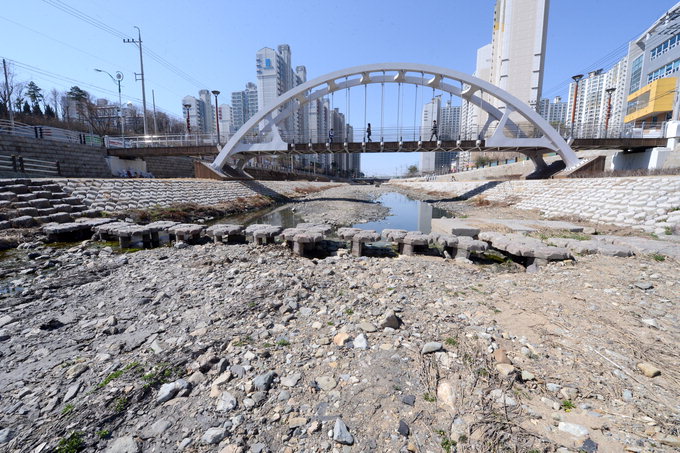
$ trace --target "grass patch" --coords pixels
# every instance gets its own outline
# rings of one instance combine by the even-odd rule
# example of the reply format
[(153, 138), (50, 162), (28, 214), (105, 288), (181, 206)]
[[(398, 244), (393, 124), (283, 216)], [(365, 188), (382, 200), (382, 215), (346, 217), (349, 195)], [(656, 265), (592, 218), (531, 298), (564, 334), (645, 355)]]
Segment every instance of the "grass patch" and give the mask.
[(662, 262), (666, 259), (665, 255), (657, 253), (653, 253), (655, 254), (650, 255), (652, 259), (658, 262)]
[(99, 438), (101, 439), (105, 439), (109, 437), (110, 437), (111, 433), (109, 430), (103, 429), (105, 430), (101, 430), (96, 433)]
[(577, 408), (571, 400), (563, 400), (561, 403), (561, 408), (567, 412), (570, 412), (571, 410)]
[(582, 241), (590, 240), (593, 236), (579, 232), (573, 232), (565, 230), (559, 230), (557, 231), (531, 233), (529, 236), (535, 237), (542, 240), (546, 240), (550, 238), (560, 238), (577, 240)]
[(61, 412), (62, 415), (66, 415), (72, 412), (75, 408), (76, 407), (72, 404), (68, 404), (64, 406)]
[(445, 344), (449, 346), (457, 346), (458, 344), (458, 340), (452, 337), (449, 337), (445, 339)]
[(233, 344), (235, 346), (240, 347), (248, 345), (248, 344), (252, 344), (254, 340), (253, 339), (251, 336), (247, 336), (246, 338), (238, 341)]
[(83, 432), (72, 432), (68, 437), (62, 438), (59, 442), (55, 451), (57, 453), (76, 453), (81, 451), (85, 448), (83, 438), (82, 440)]
[(428, 402), (434, 402), (436, 401), (436, 397), (432, 394), (430, 393), (426, 393), (423, 395), (423, 399)]
[(129, 402), (128, 398), (124, 397), (120, 397), (122, 398), (118, 398), (115, 400), (114, 409), (115, 412), (118, 413), (124, 412), (127, 407)]
[(167, 363), (161, 363), (157, 365), (158, 368), (147, 373), (142, 376), (142, 380), (145, 382), (144, 387), (145, 389), (158, 387), (163, 384), (168, 382), (170, 377), (173, 375), (175, 370)]
[(665, 228), (664, 226), (664, 234), (667, 235), (672, 235), (673, 233), (673, 231), (671, 227), (670, 226), (666, 226)]
[(115, 371), (109, 374), (102, 382), (97, 385), (97, 388), (102, 388), (109, 384), (112, 381), (122, 376), (126, 372), (140, 365), (139, 362), (134, 362), (127, 365), (127, 366), (120, 370)]
[(349, 308), (345, 310), (345, 314), (349, 316), (349, 315), (353, 315), (354, 314), (354, 310), (350, 308)]
[(439, 435), (441, 439), (441, 443), (440, 444), (443, 449), (446, 453), (450, 453), (452, 450), (457, 444), (456, 442), (449, 438), (445, 431), (443, 430), (436, 430), (437, 434)]
[(277, 347), (278, 346), (285, 347), (290, 345), (291, 344), (288, 340), (282, 339), (276, 342)]

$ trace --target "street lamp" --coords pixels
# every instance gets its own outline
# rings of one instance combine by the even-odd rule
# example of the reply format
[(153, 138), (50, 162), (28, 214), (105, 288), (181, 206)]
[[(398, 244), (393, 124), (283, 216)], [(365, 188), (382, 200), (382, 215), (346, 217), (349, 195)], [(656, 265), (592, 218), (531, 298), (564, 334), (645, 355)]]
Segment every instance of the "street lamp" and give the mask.
[(220, 134), (219, 117), (218, 96), (221, 92), (217, 90), (212, 90), (211, 92), (215, 97), (215, 117), (217, 136), (217, 140), (218, 146), (221, 145), (220, 140)]
[(574, 128), (575, 114), (578, 95), (578, 91), (579, 81), (583, 78), (582, 74), (572, 76), (572, 78), (576, 84), (575, 87), (574, 100), (572, 108), (571, 125), (570, 136), (574, 139)]
[(186, 115), (187, 115), (186, 119), (187, 133), (189, 135), (191, 134), (190, 121), (190, 111), (191, 105), (189, 104), (183, 104), (183, 106), (186, 110)]
[(611, 99), (612, 93), (617, 89), (614, 87), (612, 87), (605, 90), (608, 96), (608, 101), (606, 118), (605, 125), (605, 138), (607, 138), (608, 131), (608, 127), (611, 113)]
[(119, 104), (119, 112), (121, 132), (121, 139), (123, 143), (123, 147), (125, 147), (124, 130), (124, 121), (122, 108), (121, 91), (121, 82), (124, 77), (122, 72), (117, 71), (115, 77), (108, 72), (100, 69), (94, 68), (95, 71), (107, 74), (118, 86)]

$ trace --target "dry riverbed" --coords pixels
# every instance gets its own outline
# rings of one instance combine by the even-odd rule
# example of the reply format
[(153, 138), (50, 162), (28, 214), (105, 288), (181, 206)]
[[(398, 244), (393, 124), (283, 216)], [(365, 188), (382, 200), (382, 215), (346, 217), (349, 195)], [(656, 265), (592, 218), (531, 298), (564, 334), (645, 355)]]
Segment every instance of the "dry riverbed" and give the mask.
[[(37, 242), (25, 245), (31, 258), (12, 277), (20, 290), (0, 297), (0, 451), (219, 452), (270, 452), (372, 451), (381, 452), (598, 451), (665, 452), (679, 449), (680, 388), (678, 310), (680, 279), (677, 260), (646, 256), (626, 258), (587, 256), (543, 267), (534, 275), (507, 264), (481, 265), (429, 256), (389, 258), (352, 258), (342, 248), (337, 255), (313, 260), (297, 257), (282, 246), (204, 244), (116, 254), (111, 248), (85, 243), (66, 248), (51, 248)], [(341, 225), (380, 218), (385, 208), (370, 202), (392, 188), (340, 187), (312, 195), (293, 206), (306, 221)], [(474, 216), (482, 208), (456, 202), (454, 211)]]

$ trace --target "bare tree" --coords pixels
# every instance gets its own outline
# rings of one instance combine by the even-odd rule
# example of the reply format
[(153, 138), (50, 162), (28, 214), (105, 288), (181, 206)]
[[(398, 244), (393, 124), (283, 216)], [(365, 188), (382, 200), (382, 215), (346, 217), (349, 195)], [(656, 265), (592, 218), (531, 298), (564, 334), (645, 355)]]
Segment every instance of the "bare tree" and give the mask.
[(61, 94), (56, 88), (52, 88), (48, 94), (45, 99), (45, 107), (47, 107), (47, 104), (51, 105), (53, 109), (56, 116), (58, 117), (58, 113), (59, 109), (58, 107)]
[(17, 82), (13, 66), (11, 62), (7, 62), (7, 83), (5, 83), (3, 73), (2, 82), (2, 89), (0, 89), (0, 101), (8, 111), (11, 108), (15, 110), (20, 110), (23, 105), (24, 99), (22, 98), (18, 109), (14, 109), (16, 104), (12, 102), (16, 95), (20, 95), (24, 88), (25, 83), (21, 82)]

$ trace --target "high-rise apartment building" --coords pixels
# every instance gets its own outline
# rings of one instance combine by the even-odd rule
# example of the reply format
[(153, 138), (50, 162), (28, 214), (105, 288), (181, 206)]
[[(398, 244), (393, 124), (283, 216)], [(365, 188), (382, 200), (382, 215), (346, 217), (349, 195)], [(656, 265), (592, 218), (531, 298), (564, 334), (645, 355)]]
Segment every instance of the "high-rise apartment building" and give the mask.
[(547, 98), (542, 98), (539, 104), (538, 113), (555, 128), (563, 127), (567, 121), (568, 103), (563, 101), (560, 96), (556, 96), (552, 101)]
[(232, 132), (236, 131), (258, 111), (258, 92), (256, 83), (248, 82), (245, 89), (246, 90), (231, 92), (232, 122)]
[[(627, 66), (627, 59), (625, 57), (607, 71), (599, 70), (593, 71), (578, 82), (578, 94), (576, 90), (576, 82), (571, 83), (569, 89), (569, 98), (567, 108), (567, 125), (571, 126), (571, 115), (574, 114), (575, 135), (582, 135), (597, 136), (604, 135), (608, 117), (610, 129), (621, 125), (623, 121), (623, 100), (625, 96), (625, 86)], [(574, 102), (576, 96), (576, 107), (574, 112)]]
[(218, 119), (220, 134), (220, 142), (226, 142), (231, 136), (235, 131), (233, 128), (233, 110), (231, 106), (227, 104), (221, 104), (218, 109)]
[(624, 119), (625, 123), (660, 123), (672, 119), (680, 119), (680, 110), (678, 106), (678, 71), (680, 71), (680, 2), (672, 7), (656, 21), (638, 38), (630, 43), (627, 57), (629, 68), (624, 89), (626, 114)]

